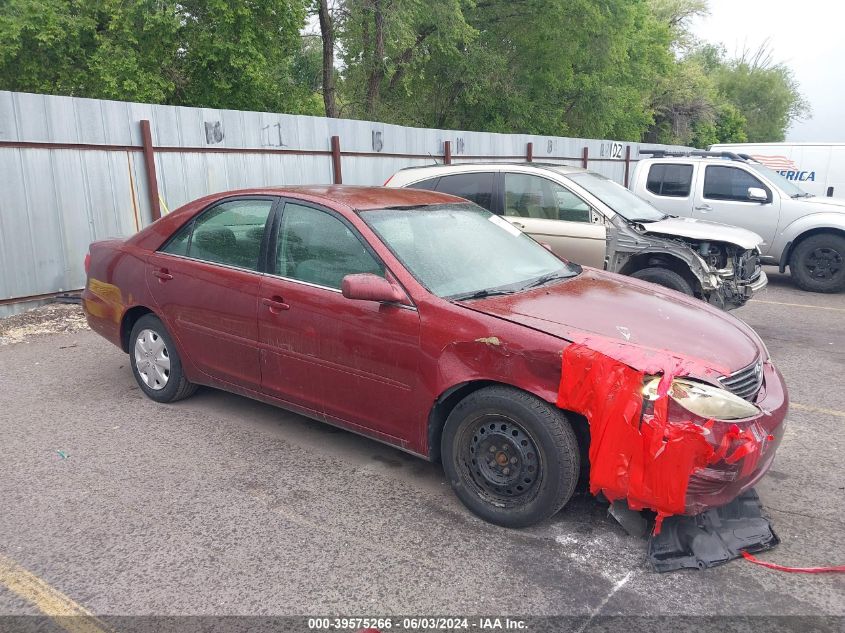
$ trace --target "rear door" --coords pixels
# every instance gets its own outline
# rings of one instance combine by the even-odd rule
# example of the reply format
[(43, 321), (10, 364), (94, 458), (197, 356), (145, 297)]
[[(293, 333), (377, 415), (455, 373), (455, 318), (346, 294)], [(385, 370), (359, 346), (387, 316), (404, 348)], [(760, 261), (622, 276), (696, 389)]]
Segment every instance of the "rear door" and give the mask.
[[(753, 174), (739, 166), (714, 164), (700, 164), (699, 169), (703, 169), (703, 176), (699, 176), (695, 192), (694, 217), (701, 219), (745, 228), (759, 234), (764, 240), (761, 250), (765, 256), (777, 232), (780, 212), (780, 200), (777, 192), (765, 184)], [(748, 200), (748, 188), (761, 188), (769, 195), (766, 202)]]
[(346, 299), (341, 292), (341, 281), (347, 274), (370, 273), (382, 276), (389, 274), (373, 250), (345, 218), (326, 208), (289, 199), (284, 207), (271, 251), (271, 269), (261, 283), (258, 324), (261, 349), (262, 387), (267, 394), (357, 426), (397, 438), (409, 438), (415, 430), (408, 426), (417, 417), (414, 394), (418, 378), (420, 321), (416, 307)]
[(667, 214), (685, 217), (692, 217), (694, 202), (694, 167), (692, 163), (653, 163), (647, 166), (644, 190), (642, 186), (642, 181), (638, 179), (638, 186), (637, 195), (647, 201), (660, 210)]
[(224, 200), (211, 206), (180, 230), (160, 249), (149, 257), (147, 265), (147, 283), (170, 332), (176, 337), (181, 352), (187, 355), (201, 371), (232, 384), (256, 390), (260, 388), (257, 315), (262, 263), (266, 247), (265, 238), (277, 197), (244, 197)]
[(433, 188), (435, 191), (446, 193), (467, 199), (492, 212), (496, 213), (500, 212), (496, 206), (496, 198), (494, 194), (495, 172), (468, 172), (440, 177)]
[(606, 251), (606, 226), (599, 221), (598, 213), (590, 205), (561, 184), (541, 176), (516, 172), (503, 172), (502, 189), (503, 214), (513, 225), (528, 233), (538, 241), (549, 244), (555, 253), (574, 262), (602, 269), (605, 265)]

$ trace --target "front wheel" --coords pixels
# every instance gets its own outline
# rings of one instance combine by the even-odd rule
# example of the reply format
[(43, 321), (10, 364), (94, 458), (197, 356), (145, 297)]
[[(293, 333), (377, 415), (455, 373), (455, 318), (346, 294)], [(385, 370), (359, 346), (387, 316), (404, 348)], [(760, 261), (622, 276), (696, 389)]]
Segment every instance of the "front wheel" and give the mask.
[(806, 291), (827, 293), (838, 292), (845, 289), (845, 237), (828, 233), (811, 235), (797, 244), (790, 258), (790, 273), (799, 287)]
[(130, 352), (130, 361), (136, 381), (147, 396), (156, 401), (167, 403), (183, 399), (193, 394), (197, 387), (186, 379), (182, 367), (180, 358), (173, 340), (160, 320), (152, 314), (145, 314), (135, 323), (130, 336), (131, 345)]
[(447, 419), (441, 442), (444, 470), (458, 498), (475, 514), (489, 522), (509, 528), (527, 527), (550, 517), (559, 511), (573, 495), (580, 471), (580, 452), (573, 429), (561, 410), (529, 394), (511, 387), (495, 386), (481, 389), (469, 395), (456, 406)]
[(694, 296), (693, 289), (687, 280), (675, 271), (666, 268), (656, 267), (650, 267), (636, 271), (630, 275), (631, 277), (663, 286), (690, 296)]

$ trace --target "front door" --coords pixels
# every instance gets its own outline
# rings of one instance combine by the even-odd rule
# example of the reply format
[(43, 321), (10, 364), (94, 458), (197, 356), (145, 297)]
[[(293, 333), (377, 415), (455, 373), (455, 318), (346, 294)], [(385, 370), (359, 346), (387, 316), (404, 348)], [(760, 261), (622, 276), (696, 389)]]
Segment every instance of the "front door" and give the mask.
[(262, 385), (265, 393), (345, 422), (397, 438), (410, 438), (416, 430), (409, 427), (416, 406), (413, 395), (417, 381), (420, 323), (416, 308), (396, 304), (350, 300), (343, 297), (340, 290), (343, 276), (357, 273), (389, 274), (379, 259), (353, 227), (332, 211), (289, 200), (284, 206), (272, 255), (271, 273), (261, 281), (259, 311), (259, 337), (261, 349)]
[(267, 225), (276, 198), (265, 197), (224, 200), (205, 211), (184, 227), (160, 249), (149, 257), (146, 272), (148, 286), (169, 330), (176, 338), (181, 352), (187, 355), (200, 370), (214, 377), (236, 385), (256, 390), (260, 388), (257, 318), (262, 249)]
[(598, 217), (589, 205), (562, 185), (544, 177), (516, 172), (504, 172), (504, 202), (503, 207), (505, 218), (518, 228), (526, 232), (540, 242), (549, 244), (556, 254), (577, 263), (603, 269), (605, 265), (606, 251), (606, 229), (605, 224), (593, 221)]
[[(694, 204), (693, 216), (700, 219), (744, 228), (752, 231), (763, 237), (764, 243), (761, 247), (761, 252), (766, 255), (775, 237), (779, 221), (780, 203), (777, 193), (773, 191), (754, 175), (739, 167), (723, 165), (705, 165), (704, 178), (698, 179)], [(769, 194), (766, 202), (748, 200), (748, 191), (751, 187), (763, 189)]]

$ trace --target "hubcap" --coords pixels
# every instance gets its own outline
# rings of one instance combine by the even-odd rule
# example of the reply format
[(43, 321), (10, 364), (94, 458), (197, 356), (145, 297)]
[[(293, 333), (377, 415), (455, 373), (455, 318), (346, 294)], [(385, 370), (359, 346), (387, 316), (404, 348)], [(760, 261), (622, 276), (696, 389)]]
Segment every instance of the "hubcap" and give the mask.
[(813, 250), (807, 257), (805, 264), (806, 268), (812, 277), (819, 279), (829, 279), (836, 275), (842, 270), (843, 264), (843, 259), (841, 254), (837, 251), (830, 248), (821, 247)]
[(465, 436), (463, 460), (464, 466), (472, 481), (480, 491), (500, 502), (509, 505), (523, 500), (536, 490), (540, 476), (540, 461), (534, 441), (522, 427), (512, 420), (498, 416), (487, 416), (470, 427)]
[(149, 329), (143, 329), (135, 340), (134, 353), (135, 364), (137, 371), (145, 385), (154, 390), (161, 390), (167, 385), (170, 375), (171, 362), (168, 351), (163, 338), (156, 331)]

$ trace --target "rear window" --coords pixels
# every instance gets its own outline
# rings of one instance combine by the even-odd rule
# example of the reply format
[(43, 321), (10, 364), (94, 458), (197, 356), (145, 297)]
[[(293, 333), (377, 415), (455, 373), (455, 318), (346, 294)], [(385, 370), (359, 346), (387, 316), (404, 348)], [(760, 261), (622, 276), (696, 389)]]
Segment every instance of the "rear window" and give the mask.
[(693, 165), (677, 164), (655, 164), (650, 167), (647, 182), (647, 190), (656, 195), (671, 197), (687, 197), (690, 193), (693, 169)]

